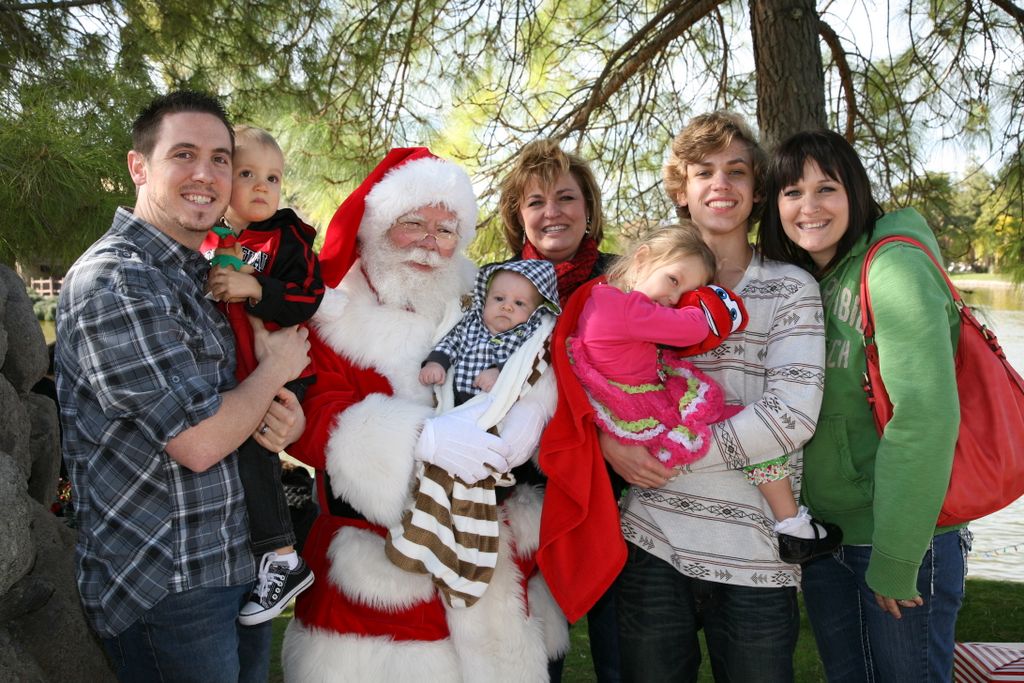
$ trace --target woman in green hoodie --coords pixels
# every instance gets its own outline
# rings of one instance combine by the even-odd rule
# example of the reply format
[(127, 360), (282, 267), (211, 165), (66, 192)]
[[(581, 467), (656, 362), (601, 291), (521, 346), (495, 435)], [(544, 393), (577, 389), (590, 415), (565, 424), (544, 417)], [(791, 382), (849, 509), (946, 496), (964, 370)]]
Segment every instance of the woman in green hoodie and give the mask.
[(825, 311), (827, 352), (824, 396), (816, 433), (804, 448), (803, 500), (815, 517), (841, 526), (845, 543), (833, 555), (803, 566), (805, 602), (829, 681), (950, 681), (955, 624), (963, 593), (967, 531), (935, 526), (949, 480), (959, 421), (959, 408), (953, 360), (959, 332), (957, 311), (943, 278), (925, 252), (904, 243), (888, 244), (877, 253), (870, 268), (870, 289), (882, 377), (894, 407), (894, 416), (879, 436), (861, 384), (865, 363), (859, 303), (860, 270), (869, 245), (893, 233), (915, 237), (941, 259), (935, 237), (921, 216), (911, 208), (885, 214), (872, 196), (869, 179), (855, 151), (840, 134), (824, 131), (797, 133), (779, 146), (770, 163), (766, 185), (767, 210), (758, 237), (763, 256), (802, 265), (819, 279)]

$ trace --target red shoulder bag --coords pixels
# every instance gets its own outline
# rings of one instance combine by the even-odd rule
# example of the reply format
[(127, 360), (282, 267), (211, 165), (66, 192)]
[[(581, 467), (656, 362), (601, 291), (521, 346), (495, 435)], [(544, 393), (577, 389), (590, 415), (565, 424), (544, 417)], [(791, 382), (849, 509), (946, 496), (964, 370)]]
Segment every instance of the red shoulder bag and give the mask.
[(1024, 380), (1010, 365), (994, 334), (978, 321), (931, 252), (917, 240), (903, 236), (890, 236), (879, 241), (870, 248), (864, 260), (861, 273), (860, 300), (866, 358), (865, 389), (880, 435), (892, 415), (892, 406), (880, 375), (868, 284), (868, 268), (879, 247), (898, 240), (913, 245), (925, 252), (943, 275), (958, 308), (960, 319), (960, 336), (955, 357), (957, 388), (960, 401), (961, 419), (949, 487), (937, 522), (938, 526), (956, 525), (982, 517), (1005, 507), (1024, 494)]

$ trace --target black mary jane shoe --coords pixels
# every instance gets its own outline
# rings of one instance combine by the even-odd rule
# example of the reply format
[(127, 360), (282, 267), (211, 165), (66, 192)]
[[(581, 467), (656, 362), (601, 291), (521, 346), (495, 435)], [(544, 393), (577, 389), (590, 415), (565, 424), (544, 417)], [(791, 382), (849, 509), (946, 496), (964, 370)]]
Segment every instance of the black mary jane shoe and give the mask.
[[(807, 539), (781, 533), (778, 536), (779, 554), (782, 561), (791, 564), (803, 564), (820, 557), (831, 554), (842, 544), (843, 534), (841, 528), (834, 524), (814, 519), (812, 523), (815, 533), (815, 538)], [(825, 536), (820, 535), (819, 528), (825, 529)]]

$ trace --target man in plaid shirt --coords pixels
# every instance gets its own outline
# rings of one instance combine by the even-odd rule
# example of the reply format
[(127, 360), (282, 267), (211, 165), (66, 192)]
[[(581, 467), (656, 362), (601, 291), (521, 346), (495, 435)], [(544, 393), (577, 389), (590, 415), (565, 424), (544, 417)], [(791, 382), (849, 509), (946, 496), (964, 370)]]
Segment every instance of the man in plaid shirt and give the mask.
[(118, 208), (110, 230), (81, 256), (67, 275), (59, 303), (56, 367), (64, 447), (79, 524), (77, 575), (84, 610), (122, 680), (266, 680), (271, 629), (238, 627), (235, 618), (255, 576), (242, 491), (238, 479), (235, 449), (250, 435), (275, 452), (299, 436), (304, 425), (302, 410), (282, 384), (298, 376), (308, 362), (306, 332), (292, 327), (273, 333), (257, 328), (258, 369), (239, 385), (234, 381), (234, 344), (229, 326), (203, 291), (208, 264), (198, 250), (208, 230), (221, 217), (230, 197), (233, 139), (226, 113), (216, 100), (200, 93), (178, 92), (155, 99), (134, 122), (127, 166), (138, 191), (134, 209)]

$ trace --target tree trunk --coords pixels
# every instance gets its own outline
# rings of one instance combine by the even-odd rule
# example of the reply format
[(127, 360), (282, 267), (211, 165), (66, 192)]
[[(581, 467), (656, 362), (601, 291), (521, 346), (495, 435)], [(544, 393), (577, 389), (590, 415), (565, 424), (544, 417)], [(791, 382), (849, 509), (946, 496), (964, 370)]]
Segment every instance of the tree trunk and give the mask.
[(817, 27), (818, 19), (814, 0), (749, 0), (757, 89), (757, 116), (765, 147), (769, 148), (794, 133), (808, 129), (826, 127), (826, 120), (824, 78)]

